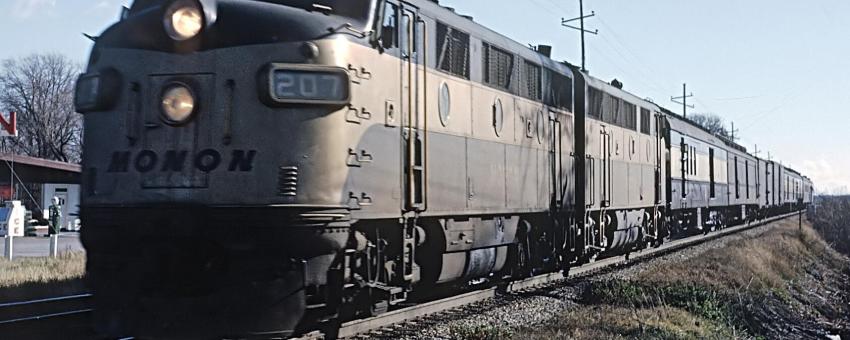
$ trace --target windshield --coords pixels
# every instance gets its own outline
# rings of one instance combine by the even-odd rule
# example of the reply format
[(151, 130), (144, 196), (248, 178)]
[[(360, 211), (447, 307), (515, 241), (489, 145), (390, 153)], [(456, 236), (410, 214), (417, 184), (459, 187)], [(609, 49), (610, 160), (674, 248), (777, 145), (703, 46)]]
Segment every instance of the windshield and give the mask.
[[(373, 12), (375, 0), (253, 0), (263, 2), (279, 4), (306, 9), (306, 10), (327, 11), (330, 13), (351, 18), (365, 21), (369, 20)], [(136, 12), (140, 10), (163, 2), (163, 0), (135, 0), (131, 8), (131, 12)]]
[(373, 7), (374, 0), (257, 0), (260, 1), (280, 4), (302, 8), (309, 10), (327, 10), (331, 13), (338, 15), (367, 21), (374, 12)]

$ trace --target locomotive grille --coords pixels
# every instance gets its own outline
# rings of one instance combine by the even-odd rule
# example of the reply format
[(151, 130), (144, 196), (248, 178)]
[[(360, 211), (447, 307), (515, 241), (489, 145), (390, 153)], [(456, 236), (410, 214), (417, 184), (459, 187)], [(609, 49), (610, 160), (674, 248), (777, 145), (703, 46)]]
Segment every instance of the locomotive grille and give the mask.
[(278, 196), (293, 197), (297, 196), (297, 186), (299, 174), (299, 169), (295, 166), (287, 166), (279, 168), (278, 187)]

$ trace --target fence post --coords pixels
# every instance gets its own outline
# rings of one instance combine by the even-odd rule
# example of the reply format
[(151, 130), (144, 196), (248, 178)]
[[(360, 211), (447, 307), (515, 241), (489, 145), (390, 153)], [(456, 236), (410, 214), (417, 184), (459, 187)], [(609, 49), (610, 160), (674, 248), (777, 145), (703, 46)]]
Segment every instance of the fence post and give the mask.
[(13, 261), (13, 240), (14, 236), (9, 235), (5, 235), (7, 236), (4, 236), (5, 242), (5, 248), (4, 257), (11, 261), (12, 259)]
[(56, 258), (58, 255), (58, 243), (59, 235), (57, 234), (53, 234), (55, 235), (50, 235), (50, 257)]

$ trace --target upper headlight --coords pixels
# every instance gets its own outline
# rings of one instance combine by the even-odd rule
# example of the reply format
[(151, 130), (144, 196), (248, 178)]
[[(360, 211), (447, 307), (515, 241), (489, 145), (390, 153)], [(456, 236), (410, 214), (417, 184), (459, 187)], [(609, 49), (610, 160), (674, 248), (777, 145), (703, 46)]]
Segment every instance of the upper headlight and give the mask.
[(196, 110), (197, 106), (196, 99), (191, 89), (187, 86), (181, 83), (173, 83), (167, 86), (162, 96), (162, 111), (166, 122), (173, 125), (180, 125), (185, 123), (191, 119)]
[(170, 37), (177, 41), (184, 41), (193, 38), (199, 34), (204, 26), (204, 16), (202, 8), (194, 1), (190, 0), (177, 0), (172, 3), (165, 12), (164, 21), (165, 30)]

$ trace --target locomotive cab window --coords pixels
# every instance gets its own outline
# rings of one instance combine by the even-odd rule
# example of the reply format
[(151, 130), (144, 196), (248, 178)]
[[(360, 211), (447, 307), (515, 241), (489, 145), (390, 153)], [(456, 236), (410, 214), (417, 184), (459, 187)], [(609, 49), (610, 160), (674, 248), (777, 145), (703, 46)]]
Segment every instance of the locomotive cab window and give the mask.
[(398, 46), (398, 6), (394, 4), (387, 2), (384, 7), (383, 12), (383, 20), (381, 32), (381, 46), (386, 49), (394, 48)]

